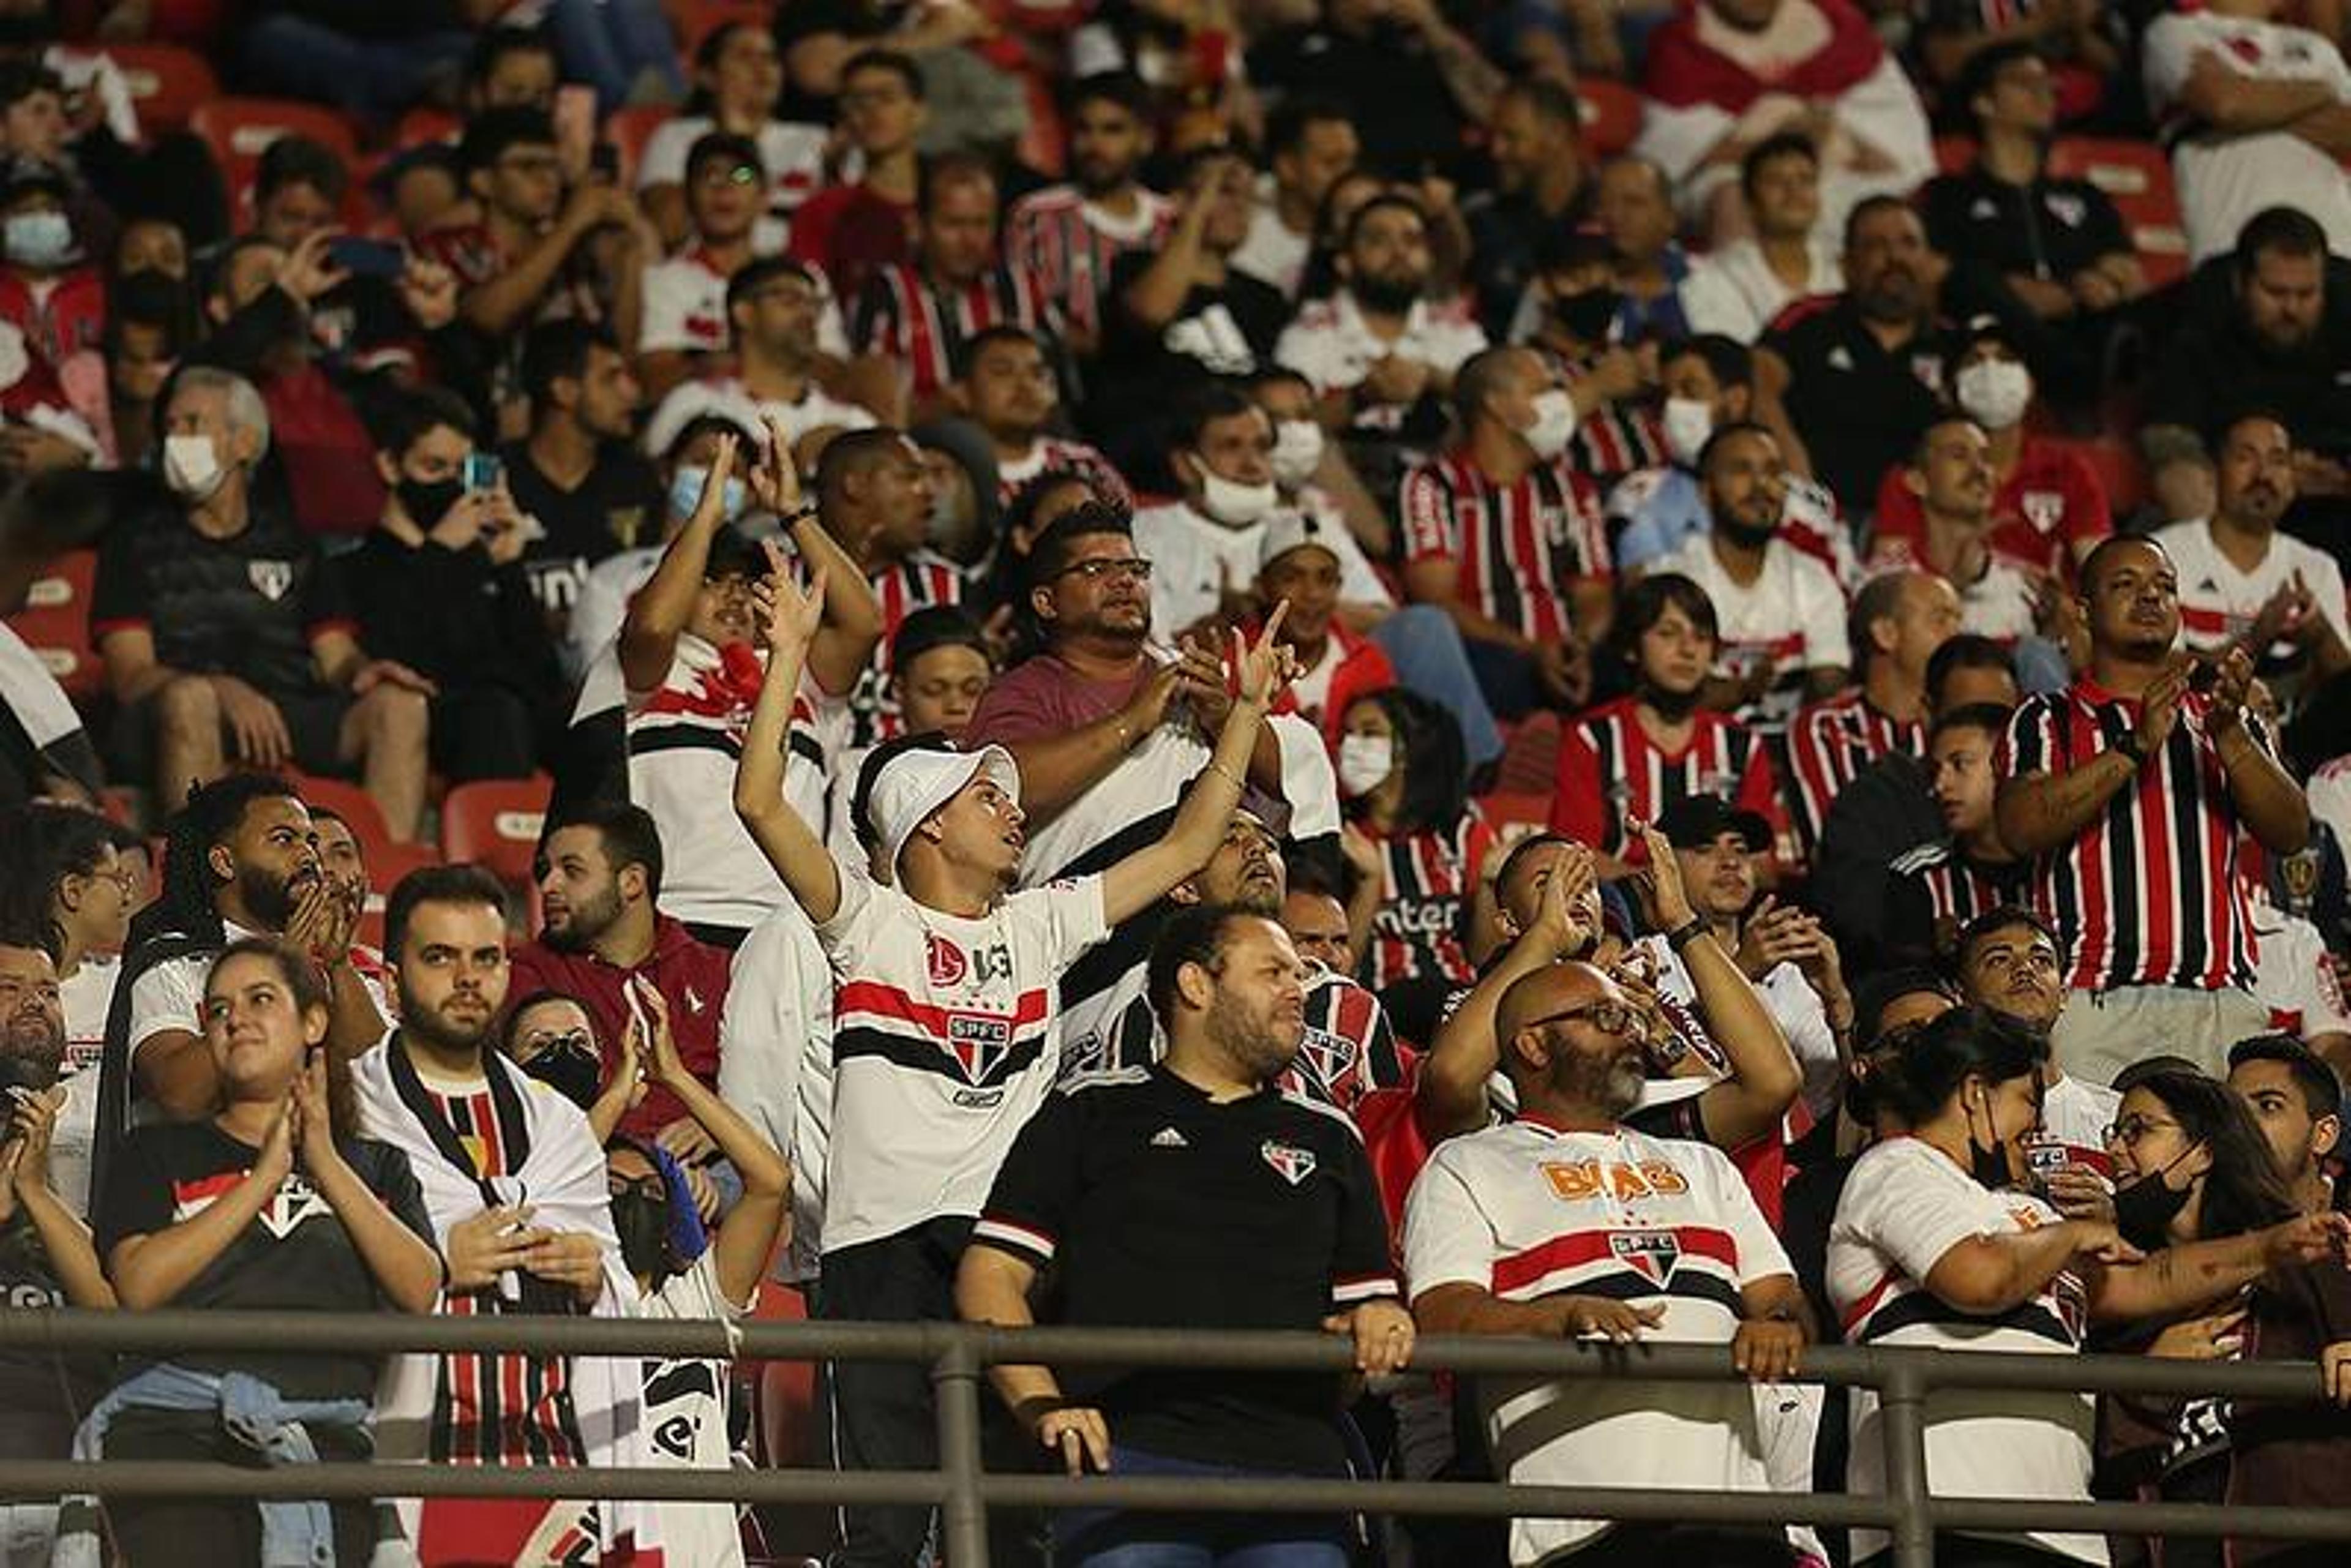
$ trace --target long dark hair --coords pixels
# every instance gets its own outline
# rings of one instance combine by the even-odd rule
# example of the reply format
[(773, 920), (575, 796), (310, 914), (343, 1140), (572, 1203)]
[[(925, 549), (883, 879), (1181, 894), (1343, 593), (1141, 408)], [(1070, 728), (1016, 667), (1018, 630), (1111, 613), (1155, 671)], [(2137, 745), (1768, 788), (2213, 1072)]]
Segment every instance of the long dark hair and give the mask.
[(2223, 1082), (2196, 1071), (2168, 1070), (2150, 1073), (2132, 1086), (2154, 1095), (2179, 1124), (2184, 1136), (2192, 1144), (2203, 1144), (2211, 1155), (2211, 1166), (2203, 1176), (2202, 1197), (2198, 1214), (2198, 1239), (2213, 1239), (2241, 1235), (2293, 1218), (2300, 1210), (2286, 1179), (2277, 1168), (2268, 1143), (2246, 1103)]
[(299, 800), (298, 791), (285, 779), (266, 773), (236, 773), (195, 788), (168, 826), (161, 890), (158, 898), (134, 919), (127, 946), (131, 951), (152, 937), (170, 934), (195, 937), (211, 946), (222, 941), (225, 930), (215, 900), (221, 883), (208, 862), (211, 848), (235, 833), (247, 809), (256, 800), (277, 798)]
[[(299, 1014), (315, 1008), (332, 1013), (332, 993), (327, 977), (308, 956), (284, 940), (271, 936), (243, 938), (224, 948), (214, 959), (206, 973), (206, 988), (224, 964), (249, 956), (267, 961), (281, 977)], [(359, 1109), (349, 1061), (326, 1042), (315, 1048), (324, 1053), (327, 1062), (327, 1091), (334, 1136), (340, 1142), (359, 1136)]]
[(1906, 1127), (1914, 1129), (1939, 1114), (1970, 1075), (1991, 1083), (2006, 1082), (2036, 1071), (2046, 1051), (2042, 1041), (2029, 1031), (1989, 1011), (1974, 1007), (1959, 1007), (1928, 1021), (1870, 1073), (1871, 1108), (1891, 1113)]
[(49, 932), (61, 951), (65, 936), (56, 912), (57, 889), (64, 876), (92, 874), (107, 849), (127, 853), (142, 848), (139, 836), (97, 812), (77, 805), (35, 800), (0, 817), (0, 927)]
[[(1414, 691), (1392, 686), (1356, 699), (1378, 707), (1388, 719), (1405, 773), (1405, 784), (1398, 810), (1398, 828), (1439, 832), (1450, 831), (1460, 820), (1467, 807), (1468, 763), (1460, 726), (1449, 710)], [(1349, 804), (1358, 813), (1363, 808), (1360, 800)]]
[[(715, 71), (725, 47), (739, 32), (758, 30), (761, 25), (747, 19), (730, 21), (715, 27), (699, 41), (695, 52), (693, 64), (695, 78), (680, 112), (685, 116), (706, 116), (716, 122), (718, 105), (716, 91), (697, 79), (705, 72)], [(786, 69), (777, 100), (768, 106), (768, 118), (774, 120), (782, 97), (790, 91), (789, 69)]]

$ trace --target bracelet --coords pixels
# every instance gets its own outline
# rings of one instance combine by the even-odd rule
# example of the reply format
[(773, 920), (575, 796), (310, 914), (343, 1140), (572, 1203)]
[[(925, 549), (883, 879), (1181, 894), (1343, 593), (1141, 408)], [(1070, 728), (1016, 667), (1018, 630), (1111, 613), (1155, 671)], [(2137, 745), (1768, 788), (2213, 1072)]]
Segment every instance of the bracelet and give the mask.
[(1680, 953), (1693, 941), (1708, 930), (1708, 923), (1703, 915), (1694, 915), (1689, 921), (1666, 935), (1669, 951)]
[(1247, 787), (1246, 780), (1218, 761), (1212, 758), (1207, 765), (1207, 770), (1217, 774), (1233, 784), (1237, 790), (1246, 790)]

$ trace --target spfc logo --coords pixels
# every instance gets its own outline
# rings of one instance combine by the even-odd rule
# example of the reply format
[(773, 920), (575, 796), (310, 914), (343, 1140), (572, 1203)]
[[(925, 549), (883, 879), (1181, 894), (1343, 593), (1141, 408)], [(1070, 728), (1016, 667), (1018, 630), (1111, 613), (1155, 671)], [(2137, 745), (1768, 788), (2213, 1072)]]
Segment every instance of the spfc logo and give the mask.
[(935, 933), (926, 934), (926, 967), (929, 983), (938, 987), (953, 987), (962, 985), (968, 973), (968, 964), (962, 951), (957, 946)]
[(1260, 1153), (1266, 1163), (1289, 1185), (1294, 1187), (1302, 1183), (1315, 1169), (1316, 1157), (1312, 1152), (1272, 1140), (1268, 1140), (1261, 1145)]
[(1614, 1232), (1610, 1237), (1612, 1253), (1619, 1263), (1662, 1290), (1668, 1283), (1681, 1251), (1677, 1235), (1669, 1230)]
[(1001, 1064), (1011, 1046), (1012, 1029), (1008, 1019), (979, 1014), (952, 1013), (946, 1017), (947, 1046), (967, 1081), (974, 1084), (985, 1084)]
[(294, 576), (293, 563), (286, 560), (257, 559), (247, 562), (248, 579), (256, 590), (273, 603), (282, 599), (292, 587)]
[(2025, 519), (2038, 533), (2048, 534), (2055, 528), (2063, 516), (2064, 502), (2062, 493), (2043, 490), (2027, 490), (2021, 495), (2019, 504)]
[(1352, 1063), (1352, 1048), (1350, 1042), (1323, 1030), (1309, 1027), (1303, 1033), (1298, 1059), (1318, 1083), (1327, 1090), (1340, 1082)]

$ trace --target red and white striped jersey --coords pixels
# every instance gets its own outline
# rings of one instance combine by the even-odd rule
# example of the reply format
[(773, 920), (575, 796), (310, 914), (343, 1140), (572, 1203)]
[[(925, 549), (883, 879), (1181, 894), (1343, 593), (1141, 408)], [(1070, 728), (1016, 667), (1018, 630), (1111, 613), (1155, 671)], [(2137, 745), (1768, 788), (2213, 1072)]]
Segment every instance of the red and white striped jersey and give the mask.
[(1061, 319), (1033, 277), (1020, 267), (999, 266), (969, 284), (943, 288), (931, 285), (914, 264), (900, 263), (880, 267), (868, 277), (858, 300), (851, 338), (861, 352), (887, 356), (903, 363), (910, 375), (912, 395), (918, 401), (934, 396), (954, 381), (962, 345), (974, 335), (994, 326), (1016, 326), (1037, 333), (1058, 334)]
[[(2181, 696), (2178, 721), (2162, 752), (2139, 768), (2133, 783), (2114, 795), (2098, 819), (2069, 845), (2039, 860), (2032, 883), (2032, 904), (2067, 944), (2072, 988), (2099, 991), (2124, 985), (2165, 985), (2210, 989), (2252, 986), (2257, 943), (2246, 891), (2239, 874), (2241, 827), (2217, 750), (2206, 733), (2210, 698), (2191, 691)], [(2030, 696), (2014, 715), (1996, 761), (1997, 773), (2011, 779), (2081, 767), (2137, 727), (2140, 702), (2108, 692), (2084, 674), (2066, 692)], [(2258, 743), (2274, 751), (2264, 726), (2250, 716), (2246, 721)]]
[[(1368, 988), (1334, 971), (1316, 967), (1304, 981), (1304, 1031), (1298, 1054), (1275, 1081), (1277, 1088), (1352, 1114), (1363, 1097), (1375, 1089), (1398, 1088), (1405, 1080), (1403, 1056), (1380, 1001)], [(1166, 1039), (1146, 995), (1136, 993), (1120, 1010), (1086, 1072), (1115, 1071), (1151, 1065), (1165, 1056)]]
[(1414, 467), (1401, 484), (1401, 508), (1405, 532), (1405, 565), (1439, 557), (1456, 561), (1460, 570), (1458, 594), (1464, 603), (1539, 642), (1558, 642), (1573, 632), (1570, 591), (1579, 581), (1613, 575), (1601, 494), (1591, 479), (1563, 464), (1539, 465), (1509, 486), (1491, 482), (1467, 450), (1458, 449)]
[(1117, 257), (1131, 250), (1156, 250), (1173, 225), (1173, 204), (1156, 193), (1137, 186), (1137, 213), (1123, 219), (1094, 204), (1072, 184), (1051, 185), (1019, 199), (1010, 209), (1005, 224), (1005, 252), (1014, 266), (1029, 274), (1074, 331), (1081, 335), (1098, 334), (1102, 324), (1102, 300)]
[(1416, 831), (1384, 838), (1367, 824), (1360, 824), (1380, 850), (1383, 865), (1383, 895), (1366, 959), (1369, 970), (1364, 982), (1378, 992), (1405, 980), (1440, 978), (1466, 987), (1477, 977), (1459, 936), (1464, 917), (1495, 834), (1474, 805), (1447, 831)]
[(1807, 852), (1816, 844), (1836, 795), (1870, 764), (1896, 751), (1923, 758), (1927, 747), (1927, 729), (1923, 722), (1899, 720), (1873, 706), (1858, 685), (1800, 709), (1790, 722), (1786, 737), (1789, 759), (1791, 815)]
[(1779, 833), (1786, 829), (1776, 776), (1767, 747), (1757, 732), (1708, 710), (1697, 710), (1691, 737), (1678, 752), (1668, 752), (1652, 741), (1637, 718), (1638, 698), (1627, 696), (1591, 710), (1568, 727), (1561, 743), (1551, 827), (1607, 855), (1625, 856), (1628, 843), (1624, 823), (1628, 813), (1654, 822), (1676, 801), (1698, 794), (1719, 795), (1765, 817)]
[(1096, 447), (1082, 441), (1047, 434), (1037, 438), (1029, 455), (1014, 460), (998, 459), (998, 507), (1008, 507), (1023, 487), (1045, 474), (1067, 471), (1081, 475), (1093, 488), (1098, 497), (1120, 510), (1131, 513), (1136, 503), (1123, 474)]

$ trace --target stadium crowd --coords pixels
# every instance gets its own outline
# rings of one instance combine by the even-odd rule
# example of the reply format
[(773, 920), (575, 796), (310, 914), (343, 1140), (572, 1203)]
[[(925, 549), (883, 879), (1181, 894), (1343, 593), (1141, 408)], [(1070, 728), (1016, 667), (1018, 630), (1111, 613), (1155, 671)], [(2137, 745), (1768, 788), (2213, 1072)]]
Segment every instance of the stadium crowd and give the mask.
[[(0, 1282), (6, 1306), (1290, 1328), (1347, 1336), (1353, 1375), (996, 1367), (990, 1464), (1091, 1474), (1369, 1476), (1786, 1492), (1886, 1490), (1878, 1403), (1798, 1380), (1815, 1343), (2317, 1363), (2307, 1405), (1988, 1392), (1928, 1400), (1928, 1480), (1942, 1497), (2351, 1505), (2351, 1204), (2343, 1165), (2351, 821), (2351, 7), (2336, 0), (782, 0), (778, 2), (0, 0)], [(0, 1563), (935, 1563), (932, 1510), (865, 1504), (822, 1521), (599, 1498), (593, 1466), (937, 1468), (928, 1369), (844, 1361), (799, 1384), (722, 1363), (512, 1354), (0, 1354), (0, 1457), (579, 1469), (578, 1500), (0, 1499)], [(1095, 1568), (1867, 1563), (1891, 1559), (1870, 1530), (1137, 1513), (991, 1514), (992, 1556)], [(1745, 1384), (1465, 1379), (1416, 1370), (1416, 1333), (1729, 1343)], [(2311, 1542), (1944, 1532), (1943, 1564), (2336, 1563)]]

